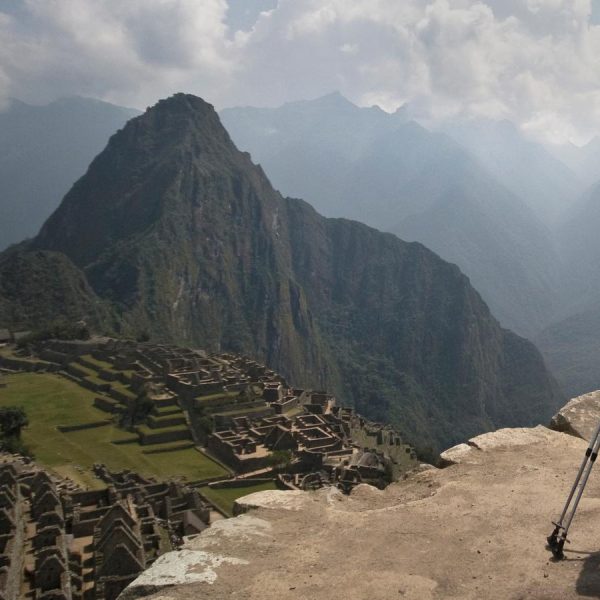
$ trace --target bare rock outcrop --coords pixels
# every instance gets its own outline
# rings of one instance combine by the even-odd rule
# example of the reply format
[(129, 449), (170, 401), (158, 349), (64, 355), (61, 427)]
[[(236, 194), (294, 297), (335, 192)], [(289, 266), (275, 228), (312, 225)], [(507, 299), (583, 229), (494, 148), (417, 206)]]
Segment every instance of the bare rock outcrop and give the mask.
[(444, 467), (459, 463), (468, 462), (472, 459), (475, 460), (477, 451), (491, 451), (503, 447), (527, 445), (541, 441), (547, 441), (551, 439), (553, 434), (548, 428), (539, 425), (534, 428), (506, 428), (480, 435), (470, 439), (467, 443), (462, 443), (448, 449), (440, 454), (440, 466)]
[(573, 398), (553, 416), (550, 427), (555, 430), (567, 433), (583, 439), (588, 440), (592, 437), (600, 421), (600, 391), (595, 391)]
[(293, 599), (336, 600), (389, 600), (396, 597), (405, 600), (518, 600), (564, 600), (599, 596), (600, 514), (600, 478), (592, 475), (570, 536), (572, 542), (566, 553), (570, 560), (554, 563), (544, 541), (564, 501), (587, 445), (582, 439), (541, 427), (530, 429), (507, 429), (479, 436), (451, 454), (464, 457), (448, 468), (415, 471), (408, 479), (380, 491), (363, 488), (346, 497), (331, 489), (292, 495), (288, 492), (259, 493), (237, 503), (248, 511), (235, 518), (219, 522), (185, 545), (181, 552), (162, 558), (122, 595), (128, 600), (143, 597), (165, 600), (208, 599), (258, 600)]
[(241, 498), (234, 502), (233, 511), (234, 515), (238, 515), (261, 508), (280, 508), (284, 510), (299, 510), (304, 506), (305, 492), (297, 490), (290, 490), (285, 493), (275, 490), (269, 490), (250, 494)]

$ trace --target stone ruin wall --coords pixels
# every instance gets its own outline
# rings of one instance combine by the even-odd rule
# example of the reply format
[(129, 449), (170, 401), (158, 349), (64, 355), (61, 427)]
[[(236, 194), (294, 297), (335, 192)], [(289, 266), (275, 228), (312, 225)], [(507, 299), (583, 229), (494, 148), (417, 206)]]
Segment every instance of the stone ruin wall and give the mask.
[[(129, 472), (114, 474), (100, 465), (96, 467), (97, 475), (107, 483), (107, 489), (83, 491), (67, 480), (57, 479), (26, 459), (9, 455), (2, 455), (0, 466), (0, 599), (11, 600), (20, 597), (43, 598), (50, 597), (54, 600), (112, 600), (162, 553), (176, 547), (183, 536), (198, 533), (210, 523), (210, 509), (195, 490), (178, 483), (161, 483), (148, 480)], [(159, 532), (168, 526), (170, 544), (165, 546), (165, 536)], [(84, 574), (92, 563), (91, 577)]]

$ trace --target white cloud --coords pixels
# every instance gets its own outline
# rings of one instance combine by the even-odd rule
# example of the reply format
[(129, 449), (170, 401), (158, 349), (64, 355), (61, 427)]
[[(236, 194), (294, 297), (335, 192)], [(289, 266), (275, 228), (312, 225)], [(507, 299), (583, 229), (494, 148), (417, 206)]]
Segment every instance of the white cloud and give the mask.
[(0, 65), (11, 79), (10, 94), (32, 101), (43, 100), (66, 94), (86, 94), (135, 105), (142, 105), (192, 84), (194, 91), (208, 95), (236, 67), (228, 56), (231, 43), (226, 38), (226, 27), (223, 23), (227, 8), (226, 0), (128, 0), (26, 0), (18, 17), (6, 15), (0, 22)]
[(408, 101), (414, 113), (426, 121), (468, 115), (510, 118), (537, 137), (581, 140), (600, 132), (600, 27), (590, 24), (592, 0), (357, 0), (279, 0), (276, 8), (260, 14), (252, 30), (235, 32), (228, 31), (226, 0), (26, 0), (18, 11), (0, 8), (0, 97), (11, 94), (32, 102), (78, 92), (141, 107), (180, 89), (201, 95), (219, 106), (242, 104), (276, 105), (289, 100), (314, 97), (338, 89), (358, 104), (378, 103), (390, 110)]

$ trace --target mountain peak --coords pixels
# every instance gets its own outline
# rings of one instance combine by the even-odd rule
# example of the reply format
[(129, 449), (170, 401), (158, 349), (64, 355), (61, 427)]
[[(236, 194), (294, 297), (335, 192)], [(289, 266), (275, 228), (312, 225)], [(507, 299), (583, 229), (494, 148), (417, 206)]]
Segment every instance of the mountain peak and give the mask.
[(178, 92), (167, 98), (159, 100), (156, 104), (148, 108), (146, 112), (155, 111), (185, 112), (194, 113), (202, 112), (207, 113), (215, 113), (213, 105), (207, 102), (201, 98), (192, 94)]
[(131, 121), (130, 124), (136, 123), (161, 129), (175, 127), (186, 129), (194, 126), (203, 128), (209, 123), (212, 127), (212, 135), (220, 130), (225, 133), (213, 105), (192, 94), (177, 93), (167, 98), (159, 100), (156, 104), (147, 108), (145, 112), (136, 120)]
[(290, 108), (299, 107), (313, 107), (321, 109), (352, 110), (359, 108), (338, 91), (335, 91), (328, 94), (313, 99), (296, 101), (285, 103), (282, 108), (286, 107)]
[[(226, 133), (213, 106), (199, 97), (189, 94), (177, 93), (167, 98), (159, 100), (156, 104), (147, 107), (145, 111), (129, 121), (123, 129), (115, 134), (111, 139), (111, 143), (123, 142), (127, 139), (130, 143), (134, 140), (148, 142), (150, 132), (154, 131), (158, 136), (155, 141), (158, 147), (163, 148), (170, 146), (175, 141), (181, 141), (173, 136), (174, 133), (187, 134), (200, 130), (209, 138), (216, 136), (229, 142), (229, 137)], [(140, 134), (145, 130), (145, 137)]]
[(142, 114), (132, 119), (120, 130), (111, 137), (107, 146), (92, 162), (85, 176), (76, 182), (53, 215), (49, 218), (34, 242), (37, 247), (65, 252), (75, 263), (80, 265), (90, 261), (101, 252), (107, 243), (125, 239), (157, 224), (166, 213), (173, 210), (175, 205), (191, 204), (196, 201), (192, 187), (183, 194), (179, 188), (183, 181), (192, 181), (198, 172), (207, 177), (228, 168), (247, 168), (251, 161), (236, 149), (212, 105), (194, 95), (179, 93), (157, 103)]
[(351, 102), (337, 90), (323, 96), (319, 97), (314, 100), (316, 102), (332, 104), (339, 105), (349, 105), (356, 106)]

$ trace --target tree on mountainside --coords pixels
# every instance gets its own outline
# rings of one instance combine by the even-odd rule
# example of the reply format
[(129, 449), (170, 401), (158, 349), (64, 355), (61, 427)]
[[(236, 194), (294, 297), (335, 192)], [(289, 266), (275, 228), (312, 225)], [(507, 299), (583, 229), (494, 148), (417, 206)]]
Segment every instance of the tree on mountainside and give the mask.
[(20, 438), (22, 428), (28, 425), (28, 419), (23, 407), (14, 406), (8, 407), (0, 408), (0, 430), (3, 438), (13, 437)]
[(31, 452), (23, 443), (21, 439), (21, 430), (29, 424), (27, 416), (23, 408), (16, 406), (0, 408), (0, 449), (7, 452), (20, 454), (26, 456), (31, 456)]
[(122, 413), (118, 424), (123, 428), (131, 430), (137, 425), (144, 422), (150, 414), (155, 404), (148, 397), (143, 396), (141, 397), (137, 397), (128, 405), (126, 410)]
[(268, 459), (269, 464), (274, 467), (281, 472), (285, 472), (290, 466), (292, 459), (292, 453), (288, 450), (276, 450), (271, 453)]
[(84, 322), (71, 323), (64, 319), (57, 319), (33, 331), (18, 341), (17, 346), (24, 347), (30, 344), (50, 339), (73, 340), (86, 340), (90, 338), (90, 331)]

